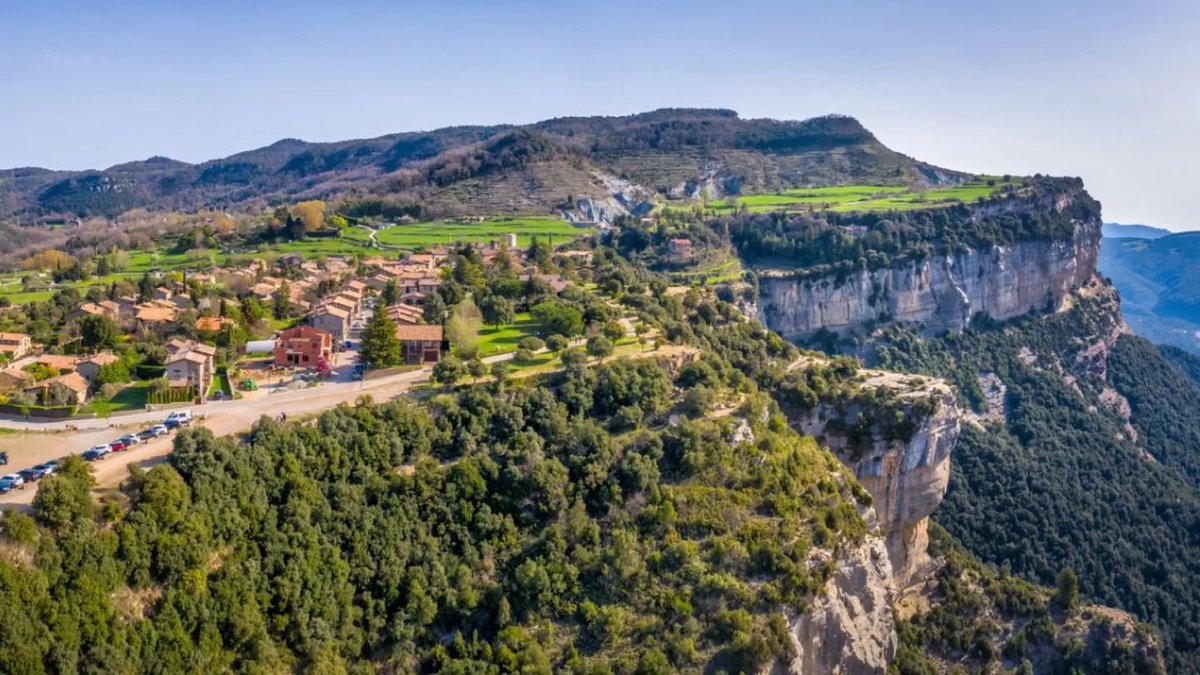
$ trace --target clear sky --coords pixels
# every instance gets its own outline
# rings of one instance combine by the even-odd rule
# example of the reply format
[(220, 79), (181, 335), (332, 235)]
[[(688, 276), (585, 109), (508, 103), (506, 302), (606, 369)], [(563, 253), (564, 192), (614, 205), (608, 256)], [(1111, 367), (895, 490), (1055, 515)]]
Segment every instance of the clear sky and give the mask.
[(948, 167), (978, 172), (1080, 175), (1104, 205), (1106, 220), (1200, 230), (1195, 194), (1200, 183), (1200, 1), (1052, 0), (883, 2), (877, 1), (530, 1), (210, 0), (126, 2), (1, 0), (0, 5), (0, 167), (98, 168), (155, 154), (198, 162), (292, 137), (319, 142), (468, 123), (527, 122), (563, 115), (622, 114), (670, 106), (728, 107), (748, 117), (803, 118), (835, 111), (856, 116), (886, 144), (907, 154)]

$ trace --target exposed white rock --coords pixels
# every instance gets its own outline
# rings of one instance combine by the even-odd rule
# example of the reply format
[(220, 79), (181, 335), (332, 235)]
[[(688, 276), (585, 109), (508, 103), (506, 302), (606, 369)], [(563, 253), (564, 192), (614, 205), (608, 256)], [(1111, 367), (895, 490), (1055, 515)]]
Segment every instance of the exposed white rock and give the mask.
[(903, 590), (932, 571), (933, 564), (927, 553), (927, 520), (941, 502), (949, 482), (951, 453), (959, 435), (961, 414), (952, 390), (944, 381), (930, 378), (916, 381), (891, 373), (867, 371), (868, 377), (863, 387), (887, 386), (897, 391), (902, 385), (901, 398), (907, 401), (932, 401), (932, 409), (925, 414), (906, 407), (917, 426), (910, 439), (890, 440), (879, 434), (853, 444), (843, 430), (850, 427), (862, 409), (856, 405), (846, 407), (822, 404), (801, 416), (792, 415), (792, 424), (802, 433), (813, 437), (832, 451), (851, 469), (859, 483), (870, 493), (885, 540), (897, 589)]
[(883, 539), (877, 536), (867, 536), (861, 544), (838, 555), (835, 572), (803, 614), (787, 611), (789, 635), (795, 655), (792, 659), (776, 661), (765, 671), (775, 675), (839, 675), (884, 673), (897, 651), (897, 638), (892, 607), (895, 591), (891, 566)]
[(886, 269), (859, 271), (840, 281), (832, 277), (799, 279), (786, 273), (763, 273), (760, 278), (759, 318), (770, 328), (790, 339), (807, 337), (822, 329), (845, 335), (879, 323), (896, 322), (917, 326), (924, 335), (961, 331), (979, 313), (1000, 321), (1036, 311), (1061, 308), (1068, 298), (1092, 276), (1099, 253), (1101, 225), (1098, 221), (1078, 224), (1072, 239), (1053, 241), (1026, 241), (1010, 246), (999, 246), (915, 262), (905, 262)]

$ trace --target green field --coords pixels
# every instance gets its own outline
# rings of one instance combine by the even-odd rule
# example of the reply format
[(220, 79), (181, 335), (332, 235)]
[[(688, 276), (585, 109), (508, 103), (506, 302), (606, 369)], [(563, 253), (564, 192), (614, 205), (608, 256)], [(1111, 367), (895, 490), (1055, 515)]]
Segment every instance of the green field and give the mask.
[(683, 272), (670, 273), (672, 283), (687, 285), (699, 285), (702, 279), (709, 286), (738, 281), (742, 279), (743, 273), (741, 262), (735, 258), (731, 258), (720, 263)]
[(366, 244), (370, 241), (370, 236), (372, 232), (369, 228), (358, 226), (346, 227), (342, 232), (342, 238)]
[(147, 402), (147, 397), (150, 383), (146, 381), (136, 381), (127, 386), (117, 393), (113, 398), (106, 401), (94, 400), (80, 409), (78, 414), (85, 415), (109, 415), (121, 412), (144, 410)]
[[(903, 187), (862, 185), (790, 190), (779, 193), (742, 196), (733, 201), (718, 201), (708, 204), (709, 208), (718, 213), (729, 213), (735, 208), (745, 207), (751, 214), (776, 211), (825, 210), (840, 212), (897, 211), (942, 207), (958, 203), (971, 203), (991, 195), (1009, 186), (1020, 187), (1020, 181), (1004, 182), (1001, 178), (990, 177), (977, 182), (971, 182), (960, 186), (923, 191), (915, 191)], [(989, 186), (985, 180), (991, 180), (995, 183)]]
[(517, 313), (512, 324), (503, 325), (497, 328), (485, 327), (479, 331), (479, 354), (480, 358), (516, 351), (518, 343), (526, 337), (535, 335), (538, 325), (532, 319), (529, 313)]
[(380, 244), (388, 247), (416, 249), (459, 242), (484, 243), (503, 240), (510, 233), (516, 234), (518, 247), (527, 247), (534, 236), (547, 243), (557, 245), (587, 234), (591, 230), (576, 227), (565, 221), (551, 217), (516, 217), (490, 219), (480, 223), (428, 222), (394, 226), (380, 230), (376, 236)]

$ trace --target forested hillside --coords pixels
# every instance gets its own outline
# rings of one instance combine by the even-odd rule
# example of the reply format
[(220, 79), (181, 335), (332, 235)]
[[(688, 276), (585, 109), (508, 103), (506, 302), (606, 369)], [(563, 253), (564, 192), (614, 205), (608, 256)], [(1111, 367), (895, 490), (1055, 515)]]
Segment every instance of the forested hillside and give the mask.
[(17, 215), (24, 220), (116, 215), (136, 207), (155, 210), (244, 209), (289, 200), (342, 197), (352, 202), (381, 200), (392, 208), (424, 206), (430, 213), (552, 213), (581, 199), (610, 200), (614, 191), (692, 197), (855, 182), (915, 186), (957, 182), (962, 175), (933, 167), (891, 151), (852, 117), (830, 116), (799, 122), (740, 118), (730, 110), (666, 109), (631, 116), (562, 118), (521, 126), (456, 127), (334, 143), (308, 143), (290, 138), (262, 148), (194, 165), (158, 157), (96, 171), (58, 172), (35, 169), (0, 170), (0, 219)]
[[(32, 517), (9, 513), (0, 522), (0, 670), (7, 672), (421, 671), (470, 672), (752, 672), (793, 655), (787, 607), (801, 612), (834, 571), (839, 553), (870, 533), (859, 512), (871, 499), (832, 454), (791, 430), (771, 394), (809, 408), (828, 396), (842, 401), (858, 382), (857, 366), (844, 358), (814, 371), (788, 370), (799, 352), (709, 293), (666, 294), (666, 285), (611, 257), (601, 284), (671, 341), (703, 348), (701, 361), (647, 358), (595, 364), (579, 358), (544, 378), (475, 385), (435, 392), (423, 400), (338, 407), (309, 422), (262, 420), (245, 438), (216, 438), (203, 429), (181, 433), (168, 464), (130, 474), (118, 497), (93, 506), (88, 466), (74, 457), (40, 485)], [(1028, 639), (1050, 662), (1083, 666), (1097, 655), (1073, 655), (1066, 632), (1055, 629)], [(1137, 653), (1126, 658), (1127, 642), (1097, 643), (1117, 663), (1153, 662), (1153, 639), (1136, 639)], [(1043, 598), (1046, 591), (1022, 587), (1026, 598)], [(906, 636), (913, 649), (934, 637)]]
[[(1127, 335), (1100, 349), (1120, 319), (1112, 299), (1092, 298), (1059, 315), (1026, 318), (1001, 327), (981, 329), (933, 340), (919, 340), (903, 330), (892, 331), (877, 357), (883, 366), (947, 376), (958, 385), (965, 399), (982, 412), (999, 404), (1003, 420), (966, 425), (955, 452), (950, 489), (936, 519), (971, 552), (1018, 575), (1050, 586), (1067, 566), (1077, 571), (1083, 598), (1123, 609), (1161, 628), (1167, 640), (1170, 672), (1191, 672), (1200, 666), (1200, 572), (1192, 562), (1200, 557), (1200, 455), (1195, 422), (1200, 392), (1147, 342)], [(983, 392), (980, 375), (996, 374), (1005, 387), (998, 402)], [(1130, 406), (1129, 425), (1122, 420), (1123, 400)]]
[(1122, 297), (1122, 311), (1135, 331), (1155, 343), (1172, 345), (1200, 354), (1200, 290), (1200, 233), (1168, 234), (1151, 238), (1113, 238), (1106, 236), (1099, 265), (1100, 271), (1111, 278)]

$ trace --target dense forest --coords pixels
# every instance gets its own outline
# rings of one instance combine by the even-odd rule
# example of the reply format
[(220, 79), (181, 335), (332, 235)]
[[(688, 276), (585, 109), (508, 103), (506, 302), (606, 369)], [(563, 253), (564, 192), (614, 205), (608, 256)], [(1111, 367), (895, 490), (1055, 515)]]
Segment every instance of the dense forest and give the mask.
[(1077, 574), (1068, 568), (1058, 575), (1053, 592), (999, 572), (980, 563), (936, 523), (930, 529), (930, 553), (941, 559), (930, 611), (900, 622), (900, 649), (889, 671), (898, 675), (932, 675), (939, 672), (992, 673), (997, 661), (1015, 665), (1016, 673), (1088, 673), (1096, 675), (1165, 674), (1154, 638), (1154, 627), (1130, 623), (1127, 618), (1107, 608), (1080, 605)]
[[(1127, 610), (1161, 628), (1166, 638), (1171, 673), (1200, 668), (1200, 571), (1193, 562), (1200, 558), (1200, 499), (1197, 495), (1200, 461), (1194, 436), (1196, 389), (1146, 342), (1129, 336), (1120, 339), (1105, 360), (1086, 348), (1110, 333), (1118, 317), (1114, 303), (1092, 298), (1057, 316), (1023, 318), (1007, 325), (922, 341), (906, 330), (893, 329), (876, 357), (881, 366), (945, 376), (955, 382), (967, 402), (981, 410), (986, 403), (977, 376), (994, 372), (1006, 386), (1004, 423), (966, 424), (954, 453), (950, 489), (935, 518), (964, 546), (982, 559), (1042, 584), (1052, 585), (1065, 566), (1077, 570), (1083, 598)], [(1100, 396), (1108, 385), (1129, 399), (1135, 442), (1110, 395)]]
[[(814, 552), (851, 545), (867, 533), (858, 509), (871, 499), (832, 455), (790, 429), (777, 400), (799, 409), (829, 398), (845, 401), (859, 379), (855, 361), (838, 358), (819, 368), (788, 369), (800, 352), (711, 293), (668, 294), (666, 284), (608, 252), (600, 252), (597, 285), (672, 342), (701, 348), (699, 360), (653, 357), (596, 364), (578, 360), (547, 377), (432, 390), (425, 399), (344, 405), (307, 421), (262, 420), (244, 437), (215, 438), (203, 428), (182, 432), (167, 465), (132, 471), (118, 494), (93, 504), (89, 466), (72, 458), (58, 475), (43, 479), (31, 515), (7, 514), (0, 523), (0, 672), (423, 671), (454, 672), (752, 672), (792, 653), (782, 607), (802, 608), (833, 571), (833, 558)], [(1058, 629), (1031, 636), (1032, 644), (1057, 664), (1087, 664)], [(937, 648), (946, 632), (907, 626), (905, 649)], [(1015, 596), (1045, 608), (1046, 591), (1018, 584)]]
[[(832, 455), (791, 431), (775, 404), (751, 379), (794, 356), (796, 350), (709, 296), (668, 297), (641, 289), (622, 298), (675, 340), (708, 345), (708, 357), (694, 363), (648, 359), (573, 365), (546, 380), (468, 387), (435, 395), (427, 401), (341, 406), (308, 423), (263, 420), (245, 438), (215, 438), (204, 429), (181, 433), (169, 464), (131, 474), (117, 498), (92, 507), (88, 465), (73, 459), (40, 486), (32, 516), (5, 515), (0, 560), (0, 670), (7, 672), (157, 672), (297, 669), (319, 673), (378, 668), (464, 672), (615, 671), (619, 672), (752, 671), (789, 652), (780, 606), (800, 607), (832, 571), (832, 563), (810, 564), (812, 549), (834, 549), (866, 533), (855, 504), (868, 498)], [(611, 287), (624, 274), (636, 290), (636, 272), (616, 264), (602, 281)]]

